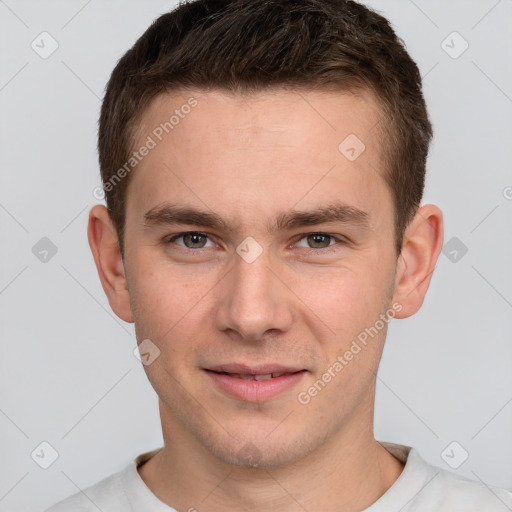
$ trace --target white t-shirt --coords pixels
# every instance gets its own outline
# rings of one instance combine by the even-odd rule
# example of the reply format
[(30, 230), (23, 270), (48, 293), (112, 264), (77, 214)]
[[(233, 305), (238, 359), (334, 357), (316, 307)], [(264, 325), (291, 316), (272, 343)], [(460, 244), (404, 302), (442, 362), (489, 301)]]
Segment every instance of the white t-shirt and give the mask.
[[(446, 470), (428, 464), (413, 447), (386, 442), (380, 442), (386, 449), (405, 464), (402, 473), (388, 491), (363, 512), (512, 512), (512, 496), (511, 492), (468, 479)], [(158, 450), (141, 454), (123, 470), (108, 477), (46, 510), (45, 512), (128, 512), (177, 512), (175, 509), (165, 504), (156, 497), (146, 485), (138, 473), (137, 467), (154, 455)]]

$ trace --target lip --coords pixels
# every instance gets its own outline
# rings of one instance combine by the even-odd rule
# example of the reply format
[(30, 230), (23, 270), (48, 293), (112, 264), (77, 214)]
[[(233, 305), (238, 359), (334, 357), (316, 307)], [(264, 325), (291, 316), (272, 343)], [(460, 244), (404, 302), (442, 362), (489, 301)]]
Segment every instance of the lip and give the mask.
[[(244, 401), (251, 402), (264, 402), (272, 399), (296, 386), (302, 379), (307, 370), (299, 368), (285, 367), (280, 365), (270, 364), (255, 366), (251, 366), (236, 364), (226, 364), (208, 369), (204, 369), (205, 373), (213, 382), (217, 389), (233, 398)], [(265, 375), (275, 373), (284, 373), (284, 375), (264, 380), (246, 380), (226, 374), (226, 373), (246, 375)]]

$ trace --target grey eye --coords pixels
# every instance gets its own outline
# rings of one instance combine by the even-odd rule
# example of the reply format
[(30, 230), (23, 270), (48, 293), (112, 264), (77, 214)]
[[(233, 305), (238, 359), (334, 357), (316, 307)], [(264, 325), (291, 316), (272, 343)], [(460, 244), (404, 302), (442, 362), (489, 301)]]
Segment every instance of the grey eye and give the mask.
[(299, 241), (306, 240), (307, 245), (298, 244), (299, 246), (314, 249), (320, 249), (329, 247), (334, 239), (331, 235), (320, 233), (314, 233), (312, 234), (306, 235)]
[(188, 233), (181, 236), (180, 238), (182, 238), (186, 247), (189, 248), (201, 248), (205, 246), (207, 240), (207, 236), (200, 233)]

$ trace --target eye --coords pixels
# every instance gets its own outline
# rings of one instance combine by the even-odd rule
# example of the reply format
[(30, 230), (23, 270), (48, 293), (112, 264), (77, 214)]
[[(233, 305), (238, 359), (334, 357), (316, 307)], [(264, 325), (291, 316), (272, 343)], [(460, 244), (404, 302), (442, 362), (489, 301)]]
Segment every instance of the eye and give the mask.
[[(177, 239), (182, 239), (184, 243), (182, 244), (176, 244), (183, 247), (186, 249), (200, 249), (204, 248), (206, 243), (208, 239), (208, 235), (204, 233), (198, 232), (186, 232), (174, 235), (169, 238), (165, 239), (165, 243), (168, 244), (174, 243)], [(214, 243), (210, 241), (212, 244)]]
[(324, 233), (310, 233), (302, 235), (299, 241), (305, 240), (307, 245), (302, 245), (299, 243), (295, 244), (299, 247), (304, 247), (311, 250), (321, 249), (324, 252), (329, 252), (334, 249), (329, 249), (336, 245), (342, 245), (348, 243), (342, 238), (336, 237), (332, 235)]

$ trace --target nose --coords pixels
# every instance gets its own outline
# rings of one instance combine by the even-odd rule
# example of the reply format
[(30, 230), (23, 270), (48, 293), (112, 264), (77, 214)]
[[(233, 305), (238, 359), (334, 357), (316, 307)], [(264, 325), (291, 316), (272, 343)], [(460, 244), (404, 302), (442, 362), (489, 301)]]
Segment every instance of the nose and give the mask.
[(255, 260), (249, 263), (236, 253), (233, 255), (234, 261), (231, 269), (222, 281), (220, 289), (220, 297), (215, 316), (217, 329), (228, 334), (232, 337), (236, 336), (241, 340), (248, 342), (254, 342), (262, 339), (271, 334), (281, 334), (291, 328), (293, 321), (293, 293), (286, 284), (281, 267), (274, 262), (269, 252), (266, 248)]

